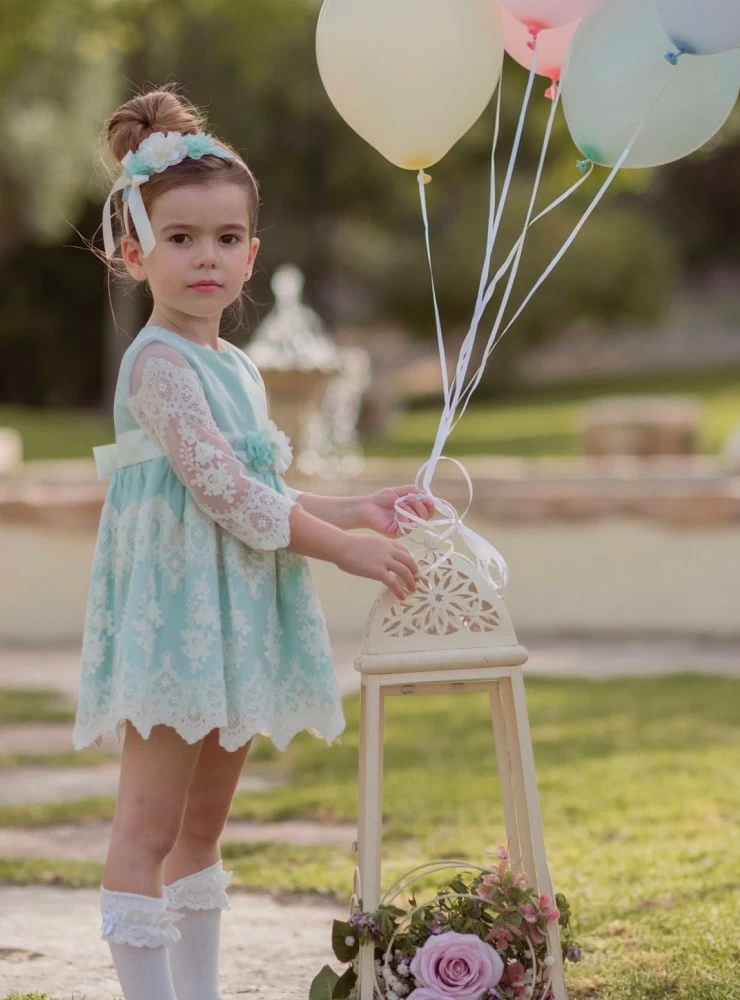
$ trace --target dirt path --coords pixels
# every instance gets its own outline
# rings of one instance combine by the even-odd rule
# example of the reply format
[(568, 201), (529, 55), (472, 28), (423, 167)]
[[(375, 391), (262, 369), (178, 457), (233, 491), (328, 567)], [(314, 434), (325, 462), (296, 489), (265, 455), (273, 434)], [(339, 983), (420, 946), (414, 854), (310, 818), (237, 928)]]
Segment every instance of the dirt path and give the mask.
[[(121, 995), (107, 944), (100, 939), (99, 895), (97, 890), (71, 890), (43, 887), (0, 887), (0, 998), (15, 992), (47, 992), (52, 1000), (120, 1000)], [(247, 997), (268, 1000), (307, 1000), (311, 980), (324, 964), (334, 962), (331, 952), (331, 926), (334, 918), (346, 918), (346, 910), (318, 901), (281, 903), (268, 896), (230, 891), (232, 909), (224, 913), (222, 924), (222, 985), (224, 1000)]]

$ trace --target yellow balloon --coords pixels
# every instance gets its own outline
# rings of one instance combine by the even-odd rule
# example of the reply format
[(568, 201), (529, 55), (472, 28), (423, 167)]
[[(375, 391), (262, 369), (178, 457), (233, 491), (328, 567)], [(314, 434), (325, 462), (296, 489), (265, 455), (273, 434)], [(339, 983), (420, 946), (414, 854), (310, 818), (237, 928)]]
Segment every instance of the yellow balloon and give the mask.
[(413, 170), (425, 169), (440, 160), (477, 120), (490, 102), (500, 77), (504, 51), (500, 15), (493, 0), (325, 0), (318, 20), (316, 44), (319, 70), (325, 89), (339, 113), (359, 135), (397, 166)]

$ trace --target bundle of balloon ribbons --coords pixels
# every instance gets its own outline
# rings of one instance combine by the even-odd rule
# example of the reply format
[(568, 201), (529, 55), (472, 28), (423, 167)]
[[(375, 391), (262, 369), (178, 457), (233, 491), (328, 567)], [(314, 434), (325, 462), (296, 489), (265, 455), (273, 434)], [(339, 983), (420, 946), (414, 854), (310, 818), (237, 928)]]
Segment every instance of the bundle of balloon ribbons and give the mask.
[[(404, 524), (432, 536), (444, 553), (431, 569), (447, 557), (455, 531), (463, 538), (481, 571), (498, 591), (504, 588), (509, 576), (504, 558), (488, 541), (464, 525), (464, 514), (432, 492), (432, 481), (446, 441), (465, 411), (492, 353), (571, 246), (621, 170), (654, 167), (683, 158), (707, 143), (724, 126), (735, 107), (740, 89), (740, 0), (324, 0), (317, 27), (317, 58), (323, 85), (339, 113), (358, 134), (398, 167), (416, 171), (430, 272), (445, 401), (430, 459), (419, 470), (416, 483), (435, 501), (440, 517), (426, 523), (403, 511)], [(482, 115), (496, 95), (487, 238), (479, 288), (469, 328), (459, 350), (453, 378), (449, 379), (445, 344), (435, 288), (425, 191), (429, 168), (439, 161)], [(538, 74), (551, 81), (544, 98), (552, 101), (531, 196), (518, 239), (501, 253), (503, 263), (491, 274), (501, 223)], [(590, 180), (596, 167), (608, 168), (585, 213), (521, 302), (509, 306), (526, 241), (531, 228)], [(561, 107), (580, 157), (572, 185), (547, 206), (537, 209), (537, 199), (555, 119)], [(497, 179), (497, 150), (501, 112), (502, 74), (505, 52), (530, 71), (519, 119), (501, 183)], [(499, 286), (492, 325), (474, 372), (468, 373), (482, 319)], [(473, 486), (464, 467), (456, 462), (467, 480), (471, 502)]]

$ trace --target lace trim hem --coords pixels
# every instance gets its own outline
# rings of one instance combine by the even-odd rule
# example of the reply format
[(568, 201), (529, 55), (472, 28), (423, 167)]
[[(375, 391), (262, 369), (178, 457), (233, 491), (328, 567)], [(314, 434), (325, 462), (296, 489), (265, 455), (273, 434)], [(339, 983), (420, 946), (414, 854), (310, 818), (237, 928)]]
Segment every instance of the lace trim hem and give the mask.
[(222, 863), (218, 862), (214, 865), (170, 884), (164, 886), (164, 896), (168, 910), (202, 910), (231, 909), (226, 891), (230, 884), (233, 873), (222, 870)]
[(93, 745), (101, 748), (104, 735), (114, 735), (119, 745), (123, 740), (126, 722), (130, 721), (145, 740), (150, 737), (153, 726), (161, 724), (171, 726), (189, 745), (198, 742), (214, 729), (219, 729), (219, 745), (227, 751), (235, 751), (258, 735), (271, 739), (277, 749), (283, 752), (297, 734), (304, 731), (330, 745), (340, 737), (346, 727), (346, 721), (342, 715), (336, 714), (329, 717), (320, 726), (315, 723), (315, 714), (310, 720), (297, 717), (290, 726), (276, 730), (273, 722), (257, 721), (235, 727), (226, 726), (221, 718), (203, 722), (201, 726), (191, 729), (185, 728), (181, 717), (159, 717), (155, 719), (145, 718), (138, 711), (123, 715), (117, 714), (88, 726), (76, 726), (73, 735), (73, 745), (76, 750), (81, 750)]

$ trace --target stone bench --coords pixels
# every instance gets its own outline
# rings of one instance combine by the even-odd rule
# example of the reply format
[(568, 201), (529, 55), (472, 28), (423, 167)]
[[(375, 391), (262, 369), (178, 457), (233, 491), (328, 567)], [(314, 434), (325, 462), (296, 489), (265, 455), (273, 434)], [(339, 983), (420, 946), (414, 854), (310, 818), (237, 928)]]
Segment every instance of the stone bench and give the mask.
[(701, 407), (695, 400), (679, 397), (649, 397), (639, 396), (600, 399), (584, 406), (582, 410), (581, 427), (583, 451), (588, 456), (619, 455), (648, 456), (655, 455), (692, 455), (700, 450)]
[(23, 449), (21, 435), (14, 428), (0, 427), (0, 479), (7, 476), (16, 474), (21, 469), (23, 461)]
[[(733, 475), (720, 460), (704, 457), (642, 459), (622, 457), (591, 459), (547, 459), (535, 460), (471, 458), (464, 460), (475, 488), (471, 516), (509, 523), (557, 522), (568, 523), (625, 517), (663, 523), (667, 526), (704, 526), (740, 524), (740, 475)], [(0, 482), (0, 523), (95, 532), (109, 481), (98, 481), (92, 461), (79, 460), (72, 462), (28, 462), (22, 475)], [(415, 459), (369, 459), (361, 476), (350, 481), (316, 481), (289, 475), (288, 483), (296, 489), (328, 495), (361, 495), (395, 483), (413, 483), (419, 463)], [(467, 503), (467, 490), (458, 472), (442, 462), (432, 485), (440, 497), (455, 505), (461, 514)]]

